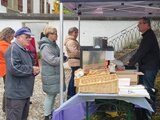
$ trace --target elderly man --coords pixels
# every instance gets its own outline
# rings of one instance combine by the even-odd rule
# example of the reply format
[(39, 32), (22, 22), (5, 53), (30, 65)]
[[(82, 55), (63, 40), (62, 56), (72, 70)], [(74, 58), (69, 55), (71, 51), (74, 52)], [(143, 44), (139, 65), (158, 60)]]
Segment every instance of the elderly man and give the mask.
[(6, 120), (27, 120), (28, 115), (29, 111), (29, 105), (30, 97), (32, 96), (34, 83), (35, 77), (39, 72), (39, 67), (33, 66), (33, 60), (31, 56), (27, 50), (25, 49), (29, 44), (29, 40), (31, 40), (31, 36), (32, 34), (29, 30), (22, 28), (18, 30), (17, 30), (15, 34), (15, 41), (14, 41), (6, 52), (5, 57), (6, 64), (7, 70), (5, 86), (6, 107)]

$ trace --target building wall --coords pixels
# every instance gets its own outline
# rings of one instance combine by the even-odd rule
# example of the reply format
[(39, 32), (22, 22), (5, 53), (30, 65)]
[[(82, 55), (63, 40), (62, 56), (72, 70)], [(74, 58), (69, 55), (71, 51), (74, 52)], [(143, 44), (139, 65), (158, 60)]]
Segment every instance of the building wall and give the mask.
[[(137, 21), (107, 21), (96, 21), (82, 20), (80, 23), (80, 44), (84, 46), (89, 46), (93, 45), (93, 37), (108, 37), (112, 36), (117, 33), (122, 31), (128, 27), (137, 23)], [(6, 27), (12, 27), (15, 31), (20, 28), (24, 25), (30, 27), (32, 32), (35, 36), (36, 43), (40, 40), (40, 34), (43, 30), (43, 28), (47, 25), (51, 25), (57, 28), (58, 32), (58, 38), (57, 42), (59, 46), (60, 44), (60, 39), (59, 41), (60, 31), (60, 21), (58, 20), (25, 20), (7, 19), (1, 19), (0, 22), (0, 30), (1, 30)], [(64, 31), (63, 35), (64, 40), (67, 35), (68, 31), (69, 28), (74, 26), (78, 27), (79, 23), (77, 20), (65, 20), (64, 23)], [(68, 64), (66, 62), (65, 67), (68, 68)], [(37, 51), (39, 51), (37, 43), (36, 45), (37, 47)], [(65, 47), (64, 50), (65, 52)]]
[(0, 13), (6, 13), (7, 11), (6, 12), (6, 7), (5, 7), (1, 5), (1, 0), (0, 1)]
[[(122, 31), (128, 27), (135, 24), (136, 26), (137, 21), (131, 20), (133, 21), (108, 21), (110, 20), (104, 21), (95, 21), (82, 20), (80, 23), (80, 41), (81, 45), (86, 46), (93, 45), (93, 37), (110, 37)], [(25, 25), (31, 28), (32, 31), (35, 36), (36, 40), (39, 41), (40, 35), (41, 31), (42, 32), (45, 25), (52, 25), (57, 28), (58, 31), (60, 31), (60, 21), (58, 20), (25, 20), (5, 19), (1, 19), (0, 22), (0, 30), (1, 30), (6, 27), (12, 27), (15, 31), (24, 25)], [(67, 35), (68, 31), (69, 28), (74, 26), (79, 27), (79, 22), (76, 20), (65, 20), (64, 23), (64, 37), (63, 35), (64, 39)], [(59, 37), (58, 39), (58, 45), (59, 43)]]

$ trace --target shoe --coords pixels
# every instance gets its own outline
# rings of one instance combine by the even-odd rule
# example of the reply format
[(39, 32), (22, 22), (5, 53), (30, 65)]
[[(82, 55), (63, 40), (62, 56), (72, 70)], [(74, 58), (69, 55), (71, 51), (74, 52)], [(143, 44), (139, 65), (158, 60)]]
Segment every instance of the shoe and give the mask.
[(72, 97), (69, 96), (67, 96), (67, 100), (68, 100)]
[(46, 115), (44, 120), (52, 120), (52, 115), (51, 114), (47, 116)]

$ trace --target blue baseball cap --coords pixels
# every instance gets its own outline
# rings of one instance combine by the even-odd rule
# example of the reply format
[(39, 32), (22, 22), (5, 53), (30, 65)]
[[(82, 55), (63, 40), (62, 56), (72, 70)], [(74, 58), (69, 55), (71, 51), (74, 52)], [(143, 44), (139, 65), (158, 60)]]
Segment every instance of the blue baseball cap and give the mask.
[(14, 36), (16, 37), (22, 35), (23, 34), (32, 36), (30, 35), (33, 35), (30, 30), (24, 27), (22, 28), (21, 28), (18, 30), (16, 32)]

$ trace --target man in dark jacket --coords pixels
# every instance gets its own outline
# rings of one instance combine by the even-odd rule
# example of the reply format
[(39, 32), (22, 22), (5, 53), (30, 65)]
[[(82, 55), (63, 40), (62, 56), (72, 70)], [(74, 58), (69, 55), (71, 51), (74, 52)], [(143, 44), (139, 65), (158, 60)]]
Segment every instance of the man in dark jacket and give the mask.
[(140, 76), (139, 83), (140, 84), (144, 85), (145, 87), (148, 91), (150, 95), (152, 102), (152, 104), (151, 104), (154, 110), (155, 110), (155, 103), (154, 94), (155, 92), (154, 85), (156, 77), (159, 67), (159, 48), (157, 39), (152, 29), (151, 28), (151, 24), (149, 19), (145, 17), (141, 18), (140, 19), (138, 25), (139, 30), (142, 34), (142, 39), (139, 47), (137, 51), (132, 57), (129, 61), (129, 65), (134, 66), (137, 62), (139, 66), (139, 71), (143, 72), (145, 74), (142, 76)]
[(34, 83), (35, 75), (37, 75), (39, 72), (39, 67), (33, 66), (33, 61), (31, 56), (27, 50), (24, 48), (29, 45), (29, 40), (31, 40), (31, 35), (32, 35), (30, 31), (26, 29), (22, 28), (18, 30), (17, 30), (15, 34), (16, 40), (14, 41), (6, 52), (5, 57), (7, 71), (6, 78), (5, 87), (6, 107), (6, 119), (9, 120), (27, 120), (29, 110), (29, 106), (30, 96), (32, 96)]

